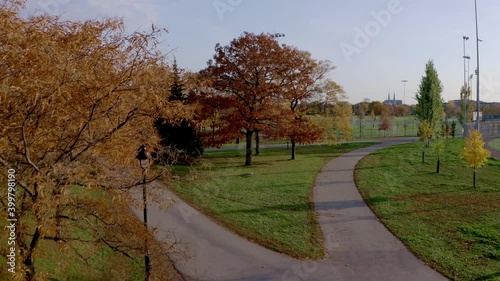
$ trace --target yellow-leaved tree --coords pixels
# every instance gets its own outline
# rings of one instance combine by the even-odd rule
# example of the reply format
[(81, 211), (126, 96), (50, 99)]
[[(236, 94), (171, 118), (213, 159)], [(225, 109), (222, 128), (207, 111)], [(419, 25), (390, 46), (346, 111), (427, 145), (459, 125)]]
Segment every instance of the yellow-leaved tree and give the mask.
[(423, 120), (419, 125), (418, 130), (418, 135), (423, 143), (422, 152), (422, 163), (425, 163), (425, 148), (429, 146), (429, 143), (432, 137), (432, 129), (429, 122), (427, 120)]
[(484, 148), (485, 144), (483, 140), (482, 134), (476, 130), (470, 132), (469, 138), (468, 136), (465, 141), (465, 145), (462, 152), (460, 156), (466, 160), (466, 166), (473, 168), (474, 172), (473, 177), (473, 185), (476, 189), (476, 174), (477, 168), (482, 167), (486, 163), (488, 158), (491, 154), (491, 152)]
[(330, 125), (330, 129), (327, 134), (327, 141), (335, 143), (335, 144), (347, 142), (353, 139), (352, 133), (352, 129), (350, 121), (351, 117), (353, 113), (352, 107), (350, 103), (345, 101), (339, 101), (334, 104), (333, 110), (333, 121)]
[[(169, 70), (162, 54), (157, 51), (157, 38), (163, 31), (154, 28), (149, 32), (124, 33), (122, 20), (116, 19), (92, 20), (82, 22), (61, 21), (58, 17), (46, 15), (24, 18), (18, 14), (25, 1), (1, 0), (0, 6), (0, 164), (4, 170), (15, 171), (17, 187), (15, 209), (8, 218), (16, 220), (15, 232), (17, 261), (16, 280), (34, 280), (54, 273), (36, 271), (37, 258), (43, 256), (39, 249), (44, 240), (61, 246), (60, 251), (74, 250), (84, 264), (95, 257), (79, 250), (85, 244), (92, 244), (134, 259), (141, 259), (144, 254), (144, 240), (151, 235), (129, 210), (130, 189), (134, 188), (142, 176), (135, 157), (137, 148), (144, 143), (153, 150), (160, 142), (152, 123), (161, 115), (172, 117), (186, 111), (169, 103), (167, 97)], [(158, 259), (153, 259), (154, 277), (162, 280), (169, 279)], [(150, 247), (151, 255), (161, 254), (162, 245), (157, 244)], [(7, 197), (0, 197), (0, 206), (7, 211)], [(69, 261), (60, 260), (57, 271), (63, 270)], [(128, 278), (122, 275), (114, 276), (108, 271), (106, 279)]]

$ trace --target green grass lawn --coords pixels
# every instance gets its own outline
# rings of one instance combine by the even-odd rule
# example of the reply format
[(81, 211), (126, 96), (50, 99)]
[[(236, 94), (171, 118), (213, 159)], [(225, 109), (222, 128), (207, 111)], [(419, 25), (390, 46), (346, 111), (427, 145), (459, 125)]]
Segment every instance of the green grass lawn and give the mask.
[(174, 190), (183, 198), (214, 219), (240, 235), (273, 250), (299, 258), (318, 259), (324, 257), (324, 252), (321, 232), (315, 218), (312, 200), (312, 189), (315, 176), (328, 160), (351, 150), (369, 145), (369, 143), (355, 143), (341, 146), (316, 146), (298, 147), (297, 160), (290, 161), (290, 151), (283, 148), (263, 149), (260, 156), (254, 156), (253, 166), (249, 167), (244, 166), (244, 151), (212, 151), (205, 154), (201, 164), (191, 169), (181, 166), (176, 167), (176, 172), (182, 176), (180, 181), (173, 185)]
[(453, 280), (500, 280), (500, 160), (491, 159), (485, 167), (478, 170), (478, 189), (472, 188), (472, 170), (465, 167), (464, 161), (457, 156), (463, 145), (462, 138), (448, 141), (446, 156), (442, 160), (441, 174), (436, 174), (436, 157), (432, 147), (428, 149), (426, 163), (421, 163), (421, 143), (408, 144), (384, 149), (367, 157), (360, 162), (356, 171), (357, 184), (365, 199), (384, 224), (394, 233), (421, 259)]
[(496, 139), (491, 141), (488, 143), (489, 146), (495, 150), (500, 151), (500, 139)]

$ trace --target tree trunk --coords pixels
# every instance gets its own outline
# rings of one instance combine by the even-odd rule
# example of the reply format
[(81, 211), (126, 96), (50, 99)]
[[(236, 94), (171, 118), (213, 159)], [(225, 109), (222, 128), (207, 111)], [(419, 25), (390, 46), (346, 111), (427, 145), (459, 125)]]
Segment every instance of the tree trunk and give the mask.
[(37, 227), (30, 243), (28, 252), (23, 260), (23, 263), (26, 268), (26, 281), (30, 281), (35, 280), (35, 276), (36, 272), (35, 270), (35, 266), (33, 262), (33, 253), (40, 239), (41, 234), (38, 227)]
[(246, 153), (245, 166), (251, 166), (252, 162), (252, 139), (253, 131), (249, 130), (247, 130), (246, 133)]
[(476, 188), (476, 169), (474, 166), (473, 181), (473, 187)]
[(255, 155), (260, 155), (260, 141), (259, 132), (257, 129), (255, 132), (256, 147), (255, 150)]
[(436, 173), (438, 173), (439, 175), (440, 171), (440, 159), (438, 155), (437, 166)]
[(422, 163), (425, 163), (425, 150), (422, 150)]
[(296, 146), (296, 144), (294, 140), (291, 140), (291, 147), (292, 149), (291, 160), (295, 160)]

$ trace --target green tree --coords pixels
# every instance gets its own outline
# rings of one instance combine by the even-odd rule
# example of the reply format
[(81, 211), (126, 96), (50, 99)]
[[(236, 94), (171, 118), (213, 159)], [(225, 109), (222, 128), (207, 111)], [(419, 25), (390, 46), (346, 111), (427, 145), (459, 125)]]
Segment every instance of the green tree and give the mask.
[(452, 121), (451, 126), (451, 131), (450, 133), (453, 138), (455, 137), (456, 133), (456, 121)]
[(428, 121), (425, 120), (420, 123), (418, 130), (418, 135), (423, 143), (422, 156), (422, 163), (425, 163), (425, 148), (429, 146), (429, 142), (432, 137), (432, 130)]
[[(160, 143), (163, 148), (160, 156), (167, 163), (172, 163), (176, 162), (182, 164), (191, 163), (193, 159), (201, 156), (204, 151), (203, 144), (198, 136), (194, 122), (185, 118), (181, 119), (173, 119), (164, 117), (160, 117), (155, 122), (155, 126), (161, 139)], [(169, 93), (168, 100), (182, 108), (186, 109), (193, 106), (188, 99), (185, 93), (185, 88), (184, 83), (181, 77), (181, 72), (178, 67), (176, 60), (174, 60), (172, 68), (172, 79)]]
[(436, 136), (440, 129), (440, 121), (442, 117), (444, 109), (443, 106), (443, 101), (441, 97), (441, 93), (443, 89), (441, 81), (440, 81), (432, 60), (429, 60), (426, 65), (425, 74), (422, 78), (416, 97), (418, 102), (417, 109), (417, 114), (419, 117), (420, 121), (428, 121), (431, 131), (431, 138)]
[(474, 169), (473, 180), (473, 185), (476, 189), (476, 174), (477, 168), (482, 167), (486, 163), (488, 158), (491, 154), (491, 152), (485, 149), (484, 146), (485, 144), (483, 140), (482, 134), (476, 130), (472, 130), (469, 136), (465, 141), (465, 145), (462, 152), (460, 156), (467, 161), (467, 166)]
[(187, 98), (184, 92), (184, 85), (181, 78), (181, 72), (178, 68), (178, 64), (175, 58), (172, 67), (172, 83), (170, 89), (170, 93), (169, 100), (171, 101), (176, 100), (181, 101), (185, 101)]

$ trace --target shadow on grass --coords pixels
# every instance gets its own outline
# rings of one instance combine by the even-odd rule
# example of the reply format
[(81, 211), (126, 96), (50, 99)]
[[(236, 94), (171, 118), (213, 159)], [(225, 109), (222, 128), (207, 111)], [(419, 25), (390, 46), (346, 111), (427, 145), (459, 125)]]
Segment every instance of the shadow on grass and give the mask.
[(238, 213), (267, 213), (270, 211), (276, 211), (297, 212), (310, 212), (310, 211), (312, 207), (312, 203), (301, 203), (299, 204), (283, 204), (272, 206), (266, 207), (262, 207), (250, 209), (245, 209), (235, 210), (224, 212), (225, 214)]
[[(226, 212), (224, 212), (228, 214), (233, 213), (266, 213), (270, 211), (300, 212), (309, 212), (313, 205), (313, 203), (302, 203), (298, 204), (283, 204), (272, 206), (247, 209), (234, 210)], [(322, 202), (314, 203), (314, 210), (317, 211), (328, 211), (341, 210), (353, 208), (359, 208), (366, 207), (365, 201), (361, 200), (350, 200), (346, 201)]]

